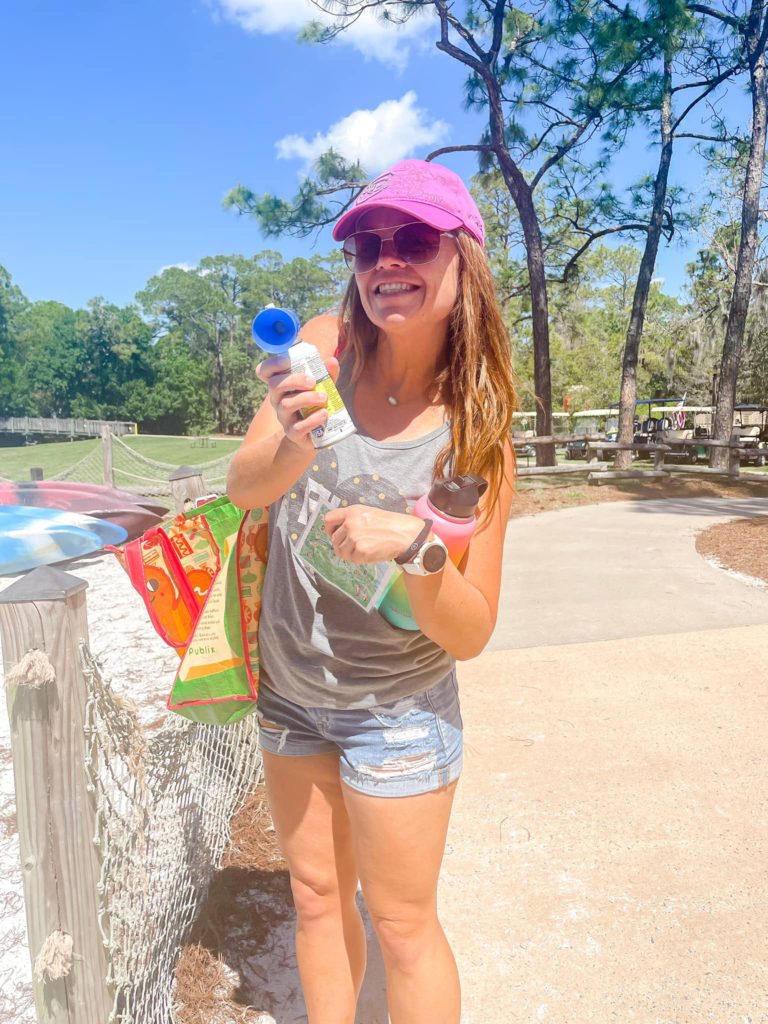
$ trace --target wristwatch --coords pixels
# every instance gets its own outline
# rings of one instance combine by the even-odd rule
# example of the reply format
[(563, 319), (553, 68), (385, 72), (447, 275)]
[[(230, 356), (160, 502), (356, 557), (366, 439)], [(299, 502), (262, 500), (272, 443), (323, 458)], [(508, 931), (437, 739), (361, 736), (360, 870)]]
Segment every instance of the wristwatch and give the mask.
[(422, 530), (405, 552), (394, 560), (407, 574), (425, 576), (440, 572), (444, 567), (448, 558), (448, 551), (442, 540), (438, 537), (428, 540), (434, 522), (430, 519), (426, 519)]

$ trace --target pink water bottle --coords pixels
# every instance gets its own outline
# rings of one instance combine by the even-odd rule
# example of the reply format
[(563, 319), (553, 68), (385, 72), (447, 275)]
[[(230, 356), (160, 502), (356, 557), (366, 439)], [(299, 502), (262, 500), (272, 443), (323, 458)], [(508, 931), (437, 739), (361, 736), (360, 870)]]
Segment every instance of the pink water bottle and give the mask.
[[(476, 511), (479, 500), (488, 487), (488, 483), (483, 477), (472, 475), (458, 475), (445, 480), (435, 482), (427, 495), (421, 496), (413, 509), (414, 515), (433, 520), (432, 530), (446, 545), (451, 561), (458, 565), (464, 555), (477, 525)], [(412, 616), (411, 609), (402, 575), (398, 575), (385, 593), (378, 607), (379, 612), (392, 624), (400, 628), (413, 631), (419, 628)]]

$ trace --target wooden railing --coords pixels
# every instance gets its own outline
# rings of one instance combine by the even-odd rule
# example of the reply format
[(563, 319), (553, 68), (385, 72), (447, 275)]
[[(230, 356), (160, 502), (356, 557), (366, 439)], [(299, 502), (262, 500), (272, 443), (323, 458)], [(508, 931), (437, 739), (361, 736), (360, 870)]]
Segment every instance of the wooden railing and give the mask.
[[(518, 453), (518, 477), (587, 473), (591, 485), (615, 480), (646, 479), (663, 479), (674, 473), (724, 477), (752, 482), (765, 482), (768, 486), (768, 474), (746, 473), (741, 470), (741, 457), (746, 450), (740, 439), (724, 441), (707, 438), (696, 438), (673, 444), (628, 443), (609, 442), (597, 435), (551, 435), (538, 437), (512, 437), (515, 447), (563, 446), (575, 442), (585, 442), (585, 460), (545, 467), (521, 465)], [(684, 447), (695, 448), (727, 448), (729, 452), (727, 469), (671, 462), (668, 457), (679, 457)], [(613, 470), (605, 457), (618, 451), (646, 452), (653, 465), (650, 469)]]
[(62, 435), (68, 437), (93, 437), (100, 436), (104, 427), (109, 428), (113, 434), (119, 436), (137, 433), (137, 427), (135, 422), (52, 417), (48, 418), (38, 417), (0, 417), (0, 432), (22, 434), (26, 436), (34, 434), (49, 435)]

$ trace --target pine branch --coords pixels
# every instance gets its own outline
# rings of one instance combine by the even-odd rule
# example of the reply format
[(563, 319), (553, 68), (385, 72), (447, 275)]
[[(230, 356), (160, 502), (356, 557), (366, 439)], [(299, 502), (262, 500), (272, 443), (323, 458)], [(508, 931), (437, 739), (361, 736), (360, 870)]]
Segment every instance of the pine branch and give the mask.
[[(487, 68), (488, 54), (480, 47), (472, 33), (456, 18), (451, 14), (444, 0), (435, 0), (435, 5), (441, 18), (441, 29), (445, 29), (443, 34), (447, 42), (447, 29), (444, 25), (449, 24), (466, 43), (471, 49), (483, 67)], [(464, 51), (457, 50), (457, 54)], [(443, 14), (445, 18), (443, 22)]]
[(473, 152), (495, 153), (494, 147), (490, 145), (471, 145), (461, 145), (444, 147), (430, 152), (425, 158), (426, 161), (431, 161), (442, 155), (455, 152)]
[(592, 116), (573, 133), (567, 141), (562, 143), (556, 148), (554, 152), (542, 165), (534, 176), (530, 184), (531, 190), (534, 190), (541, 179), (551, 167), (559, 162), (565, 154), (575, 147), (579, 140), (594, 120), (594, 116)]
[(557, 127), (565, 127), (569, 122), (552, 122), (545, 130), (535, 143), (528, 148), (522, 155), (520, 161), (521, 163), (528, 159), (540, 149), (550, 132), (554, 131)]
[(675, 139), (687, 138), (716, 143), (730, 143), (735, 144), (741, 141), (739, 137), (730, 135), (722, 136), (711, 136), (693, 133), (675, 133), (674, 136)]
[[(672, 125), (671, 131), (674, 135), (676, 129), (682, 122), (688, 114), (699, 102), (705, 98), (724, 81), (737, 72), (739, 65), (727, 69), (710, 82), (706, 89), (690, 103), (678, 117)], [(679, 137), (686, 137), (681, 134)]]
[(332, 195), (344, 189), (356, 190), (359, 191), (369, 183), (365, 181), (347, 181), (340, 182), (330, 187), (323, 189), (313, 189), (313, 195), (318, 196)]
[[(488, 84), (488, 76), (489, 70), (483, 61), (462, 50), (449, 40), (448, 27), (451, 21), (445, 0), (433, 0), (440, 19), (441, 33), (440, 41), (436, 43), (437, 48), (451, 56), (455, 59), (471, 68)], [(483, 51), (480, 51), (480, 57), (484, 56)], [(477, 50), (476, 43), (474, 47)]]
[[(597, 240), (602, 237), (626, 230), (648, 232), (649, 224), (638, 222), (615, 226), (591, 233), (582, 246), (573, 254), (564, 267), (561, 278), (548, 279), (551, 283), (568, 284), (572, 269), (586, 250)], [(583, 231), (585, 229), (577, 227), (577, 230)]]
[(689, 9), (695, 12), (718, 20), (741, 32), (745, 27), (744, 21), (734, 16), (699, 3), (693, 3), (689, 5)]

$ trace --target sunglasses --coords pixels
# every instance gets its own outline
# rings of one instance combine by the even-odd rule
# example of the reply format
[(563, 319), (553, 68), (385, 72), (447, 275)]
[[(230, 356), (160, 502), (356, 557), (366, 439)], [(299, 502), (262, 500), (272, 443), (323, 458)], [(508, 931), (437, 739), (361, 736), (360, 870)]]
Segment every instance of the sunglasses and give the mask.
[(361, 231), (351, 234), (343, 243), (342, 250), (347, 265), (352, 272), (358, 274), (367, 273), (374, 269), (380, 258), (383, 242), (390, 240), (397, 259), (407, 264), (417, 265), (432, 262), (437, 258), (440, 248), (442, 236), (457, 237), (452, 232), (439, 230), (419, 221), (407, 223), (396, 228), (388, 235), (382, 235), (372, 231)]

